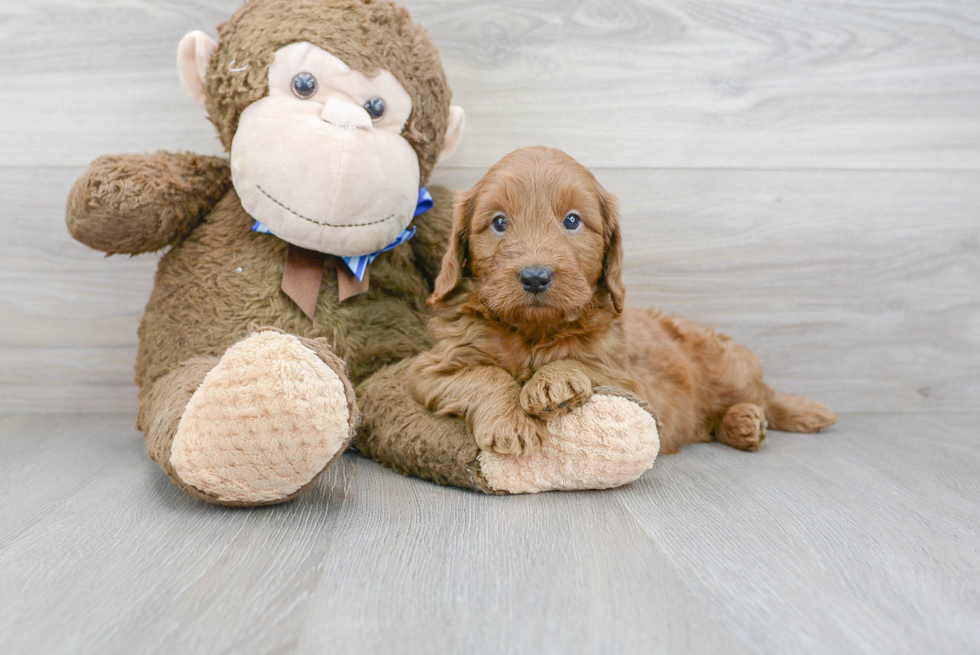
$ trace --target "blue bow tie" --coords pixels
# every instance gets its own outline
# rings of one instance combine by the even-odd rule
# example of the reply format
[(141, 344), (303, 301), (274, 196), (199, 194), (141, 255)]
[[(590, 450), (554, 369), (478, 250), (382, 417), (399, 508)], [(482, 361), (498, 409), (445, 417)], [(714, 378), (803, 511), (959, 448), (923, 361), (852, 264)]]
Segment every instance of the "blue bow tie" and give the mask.
[[(341, 256), (341, 258), (358, 280), (362, 281), (369, 265), (374, 262), (379, 255), (393, 249), (412, 238), (418, 230), (414, 225), (410, 225), (399, 234), (394, 241), (376, 252), (359, 256)], [(434, 204), (433, 198), (426, 188), (422, 187), (419, 192), (418, 203), (412, 218), (414, 218), (430, 210)], [(263, 234), (273, 234), (269, 228), (258, 220), (250, 230)]]

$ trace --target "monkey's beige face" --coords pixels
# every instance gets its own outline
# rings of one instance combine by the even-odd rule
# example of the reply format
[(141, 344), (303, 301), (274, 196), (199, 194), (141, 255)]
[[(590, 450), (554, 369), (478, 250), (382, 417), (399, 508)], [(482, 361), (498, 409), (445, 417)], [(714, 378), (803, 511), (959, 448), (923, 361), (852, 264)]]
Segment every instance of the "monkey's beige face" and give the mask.
[(268, 73), (269, 94), (244, 109), (231, 147), (231, 167), (234, 186), (244, 209), (281, 239), (299, 246), (334, 255), (361, 255), (376, 251), (391, 243), (412, 220), (421, 180), (417, 153), (400, 134), (412, 111), (412, 98), (390, 72), (384, 70), (372, 78), (354, 70), (328, 52), (307, 42), (298, 42), (279, 49)]

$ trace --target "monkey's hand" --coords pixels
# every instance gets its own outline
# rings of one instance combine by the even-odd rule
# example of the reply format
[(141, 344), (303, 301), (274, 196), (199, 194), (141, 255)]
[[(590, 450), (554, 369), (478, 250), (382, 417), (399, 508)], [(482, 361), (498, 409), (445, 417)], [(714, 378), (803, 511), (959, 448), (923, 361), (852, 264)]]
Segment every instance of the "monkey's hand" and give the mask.
[(68, 197), (66, 218), (69, 231), (75, 239), (93, 248), (111, 254), (135, 254), (158, 250), (181, 240), (231, 188), (231, 177), (227, 159), (190, 154), (161, 152), (147, 155), (104, 156), (96, 160), (77, 181)]
[(558, 360), (540, 368), (522, 388), (520, 396), (520, 407), (530, 416), (548, 420), (563, 415), (587, 401), (592, 394), (593, 388), (593, 381), (585, 366), (574, 360)]

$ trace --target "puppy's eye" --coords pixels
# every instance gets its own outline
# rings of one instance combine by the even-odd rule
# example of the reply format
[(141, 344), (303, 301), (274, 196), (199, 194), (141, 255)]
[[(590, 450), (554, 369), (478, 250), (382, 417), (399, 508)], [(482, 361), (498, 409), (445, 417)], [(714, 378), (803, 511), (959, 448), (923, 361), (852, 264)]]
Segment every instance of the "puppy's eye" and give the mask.
[(300, 72), (292, 79), (291, 84), (292, 93), (301, 99), (309, 99), (317, 92), (317, 82), (314, 76), (307, 72)]
[(569, 212), (564, 219), (563, 224), (566, 230), (571, 231), (576, 231), (581, 227), (582, 223), (581, 219), (575, 212)]
[(491, 229), (498, 234), (502, 234), (506, 230), (508, 225), (505, 215), (501, 214), (497, 214), (493, 219), (491, 223)]
[(386, 104), (383, 98), (375, 97), (366, 101), (363, 106), (366, 112), (368, 113), (372, 120), (376, 122), (382, 118), (386, 110)]

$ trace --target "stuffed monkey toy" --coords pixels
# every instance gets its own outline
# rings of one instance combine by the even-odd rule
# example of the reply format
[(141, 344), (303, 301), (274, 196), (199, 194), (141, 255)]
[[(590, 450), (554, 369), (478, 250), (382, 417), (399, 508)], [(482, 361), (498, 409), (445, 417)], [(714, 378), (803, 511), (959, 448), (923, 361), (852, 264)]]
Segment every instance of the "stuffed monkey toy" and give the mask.
[[(108, 254), (137, 254), (165, 249), (140, 327), (135, 379), (139, 388), (138, 427), (145, 435), (147, 453), (182, 490), (211, 503), (248, 506), (283, 502), (299, 495), (352, 444), (389, 467), (439, 482), (499, 493), (611, 486), (631, 480), (651, 465), (657, 451), (655, 420), (635, 401), (612, 393), (597, 396), (568, 421), (563, 446), (528, 460), (479, 451), (459, 419), (431, 416), (401, 387), (402, 361), (429, 348), (427, 300), (444, 254), (451, 225), (452, 193), (442, 187), (425, 188), (435, 165), (454, 151), (463, 132), (464, 111), (450, 104), (451, 95), (436, 47), (403, 8), (387, 0), (249, 0), (219, 29), (218, 43), (198, 30), (185, 36), (177, 50), (182, 85), (205, 109), (229, 155), (228, 159), (169, 152), (102, 157), (76, 182), (67, 202), (67, 225), (76, 240)], [(381, 370), (367, 399), (358, 400), (357, 386)]]

